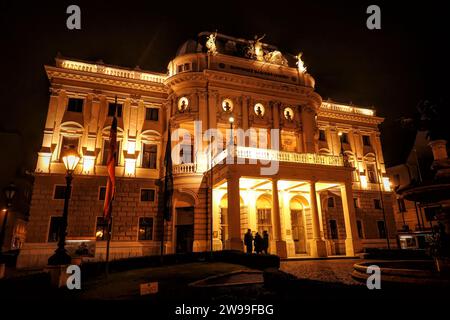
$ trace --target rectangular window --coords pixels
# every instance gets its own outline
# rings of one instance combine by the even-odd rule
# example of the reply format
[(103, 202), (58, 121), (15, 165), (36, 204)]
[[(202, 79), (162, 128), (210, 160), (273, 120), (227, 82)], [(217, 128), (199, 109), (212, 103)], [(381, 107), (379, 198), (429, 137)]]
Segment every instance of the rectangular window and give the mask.
[(61, 231), (62, 225), (62, 219), (64, 218), (57, 216), (59, 217), (51, 217), (50, 220), (50, 224), (48, 236), (48, 242), (57, 242), (59, 239), (60, 229)]
[(376, 169), (374, 164), (367, 164), (367, 168), (368, 180), (370, 183), (377, 183), (377, 178)]
[(258, 223), (259, 226), (270, 226), (271, 224), (271, 209), (269, 208), (267, 209), (257, 209)]
[(366, 135), (363, 135), (362, 137), (363, 141), (363, 145), (366, 146), (370, 147), (371, 145), (370, 140), (370, 136)]
[(147, 240), (153, 240), (153, 218), (146, 217), (142, 217), (140, 218), (139, 219), (139, 231), (138, 238), (140, 241)]
[(99, 200), (105, 200), (106, 192), (106, 186), (103, 186), (99, 188), (98, 199)]
[(337, 221), (335, 220), (331, 220), (329, 221), (330, 229), (330, 235), (331, 239), (338, 239), (338, 234)]
[[(54, 192), (53, 199), (65, 199), (66, 186), (64, 185), (56, 185), (54, 189)], [(70, 196), (69, 194), (69, 198), (70, 200)]]
[(385, 225), (384, 221), (377, 221), (378, 233), (380, 239), (385, 239), (386, 237), (386, 232)]
[(144, 142), (142, 149), (142, 167), (145, 168), (152, 169), (156, 169), (157, 167), (157, 145), (145, 144)]
[(117, 104), (110, 102), (108, 105), (108, 116), (110, 117), (114, 117), (112, 116), (116, 115), (116, 117), (121, 118), (122, 116), (122, 104)]
[(190, 68), (190, 64), (189, 63), (185, 63), (184, 66), (184, 71), (188, 71), (192, 68)]
[(325, 130), (319, 130), (319, 141), (326, 141), (326, 137)]
[(62, 162), (62, 157), (64, 156), (65, 152), (71, 149), (78, 151), (79, 138), (78, 137), (62, 136), (61, 142), (60, 155), (60, 159)]
[(154, 202), (155, 200), (155, 190), (153, 189), (141, 189), (141, 197), (140, 195), (141, 202)]
[(398, 207), (399, 212), (406, 212), (406, 206), (404, 200), (405, 199), (397, 199)]
[(334, 208), (335, 206), (334, 197), (328, 197), (327, 202), (327, 204), (328, 208)]
[(193, 163), (193, 156), (192, 158), (193, 152), (193, 145), (182, 144), (180, 147), (180, 157), (181, 163)]
[(381, 202), (381, 200), (379, 199), (374, 199), (374, 205), (375, 209), (382, 209)]
[[(110, 143), (109, 139), (105, 139), (104, 142), (103, 146), (102, 165), (107, 165), (108, 158), (110, 147)], [(118, 165), (120, 156), (120, 141), (117, 141), (117, 149), (116, 166)]]
[(348, 133), (342, 133), (341, 138), (341, 140), (343, 144), (347, 144), (349, 143), (348, 140)]
[(69, 98), (68, 103), (67, 109), (68, 111), (81, 113), (83, 110), (83, 99), (77, 98)]
[(107, 240), (108, 224), (108, 220), (103, 217), (97, 217), (96, 224), (96, 231), (95, 236), (97, 241), (100, 241)]
[(361, 240), (362, 239), (364, 238), (363, 229), (362, 221), (358, 220), (355, 222), (357, 222), (357, 226), (358, 236)]
[(158, 121), (159, 117), (159, 109), (157, 108), (146, 108), (146, 111), (145, 120), (156, 121)]
[(353, 198), (354, 208), (360, 208), (360, 202), (359, 198)]

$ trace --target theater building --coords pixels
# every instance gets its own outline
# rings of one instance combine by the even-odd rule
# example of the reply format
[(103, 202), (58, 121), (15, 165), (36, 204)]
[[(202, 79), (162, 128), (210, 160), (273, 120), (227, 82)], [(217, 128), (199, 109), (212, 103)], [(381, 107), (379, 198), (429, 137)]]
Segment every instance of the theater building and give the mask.
[[(231, 249), (243, 250), (243, 235), (249, 228), (254, 233), (268, 231), (270, 239), (270, 252), (283, 257), (347, 255), (353, 256), (367, 247), (386, 247), (388, 238), (395, 244), (395, 225), (392, 212), (392, 195), (385, 169), (378, 125), (383, 121), (374, 110), (322, 99), (314, 89), (315, 80), (306, 70), (301, 57), (287, 54), (258, 39), (249, 41), (218, 34), (200, 33), (197, 40), (189, 40), (181, 46), (165, 74), (107, 65), (101, 62), (87, 62), (57, 57), (55, 66), (45, 66), (50, 85), (50, 97), (42, 144), (38, 156), (27, 237), (18, 259), (18, 268), (44, 266), (55, 249), (63, 208), (65, 168), (60, 158), (68, 146), (75, 147), (82, 158), (74, 175), (69, 208), (68, 239), (96, 239), (95, 260), (104, 259), (106, 226), (102, 214), (106, 182), (106, 163), (112, 114), (118, 115), (119, 156), (116, 169), (117, 185), (113, 205), (112, 258), (159, 254), (164, 225), (164, 253)], [(169, 124), (171, 132), (183, 132), (171, 145), (176, 148), (173, 168), (174, 186), (172, 218), (164, 223), (162, 219), (164, 169), (164, 152), (167, 141)], [(217, 144), (218, 134), (209, 140), (204, 138), (208, 129), (215, 129), (226, 139)], [(192, 149), (191, 143), (201, 147)]]

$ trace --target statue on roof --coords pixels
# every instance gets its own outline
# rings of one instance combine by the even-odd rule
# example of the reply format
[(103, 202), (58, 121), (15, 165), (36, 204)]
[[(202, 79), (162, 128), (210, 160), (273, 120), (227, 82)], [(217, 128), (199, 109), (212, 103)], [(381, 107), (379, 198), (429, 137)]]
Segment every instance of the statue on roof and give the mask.
[(217, 54), (217, 49), (215, 41), (216, 41), (217, 31), (215, 33), (211, 33), (208, 37), (207, 39), (206, 46), (208, 49), (208, 53), (212, 54), (213, 55)]
[(303, 62), (302, 57), (303, 53), (301, 52), (296, 56), (297, 60), (298, 60), (296, 64), (297, 64), (298, 69), (301, 74), (306, 73), (307, 69)]
[(284, 57), (280, 51), (276, 50), (271, 52), (270, 52), (265, 55), (264, 58), (265, 61), (270, 63), (284, 66), (288, 66), (288, 62), (286, 58)]
[(253, 45), (254, 47), (254, 52), (257, 60), (260, 61), (264, 61), (264, 52), (262, 46), (264, 44), (260, 41), (265, 37), (265, 33), (262, 37), (254, 36), (255, 40)]

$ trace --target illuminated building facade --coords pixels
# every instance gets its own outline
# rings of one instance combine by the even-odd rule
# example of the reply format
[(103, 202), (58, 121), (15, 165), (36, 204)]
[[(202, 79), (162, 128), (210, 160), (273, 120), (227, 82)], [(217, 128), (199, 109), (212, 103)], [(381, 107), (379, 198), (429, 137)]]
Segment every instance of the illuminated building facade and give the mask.
[[(366, 247), (386, 247), (386, 235), (395, 240), (395, 224), (392, 214), (392, 196), (385, 170), (378, 126), (383, 120), (373, 110), (323, 100), (314, 90), (315, 80), (308, 74), (301, 58), (285, 54), (258, 39), (250, 41), (217, 34), (201, 33), (197, 39), (184, 43), (164, 74), (57, 58), (55, 66), (45, 66), (51, 89), (49, 106), (42, 147), (39, 153), (27, 238), (18, 260), (18, 267), (44, 265), (55, 248), (58, 222), (63, 210), (64, 166), (60, 160), (62, 150), (69, 145), (75, 146), (82, 158), (74, 177), (69, 213), (68, 239), (96, 239), (96, 259), (103, 259), (105, 252), (105, 226), (102, 215), (109, 131), (114, 111), (118, 116), (119, 157), (116, 170), (118, 179), (113, 208), (114, 218), (111, 247), (112, 258), (159, 254), (162, 229), (162, 197), (164, 170), (164, 152), (169, 124), (172, 131), (182, 132), (182, 143), (172, 142), (174, 148), (179, 147), (173, 168), (174, 186), (172, 219), (165, 224), (164, 251), (168, 253), (243, 248), (242, 239), (247, 229), (261, 233), (268, 230), (270, 241), (270, 251), (283, 257), (344, 255), (353, 256)], [(209, 129), (216, 129), (225, 139), (230, 133), (234, 137), (223, 142), (223, 150), (208, 148), (210, 141), (201, 137)], [(277, 170), (268, 174), (262, 174), (269, 160), (276, 163)], [(197, 142), (204, 152), (188, 146)], [(200, 137), (195, 134), (201, 121)], [(247, 133), (241, 140), (239, 130)], [(114, 107), (115, 95), (120, 105)], [(234, 163), (219, 161), (233, 159)]]

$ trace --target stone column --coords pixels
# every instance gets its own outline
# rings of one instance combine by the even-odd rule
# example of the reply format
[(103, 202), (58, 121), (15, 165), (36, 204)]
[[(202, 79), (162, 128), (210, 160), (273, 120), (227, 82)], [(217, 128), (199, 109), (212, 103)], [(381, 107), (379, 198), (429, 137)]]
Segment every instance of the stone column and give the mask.
[(235, 175), (229, 175), (227, 179), (227, 185), (228, 217), (229, 243), (226, 247), (233, 250), (243, 250), (243, 243), (241, 238), (240, 217), (240, 201), (239, 180), (239, 176)]
[(278, 179), (272, 178), (272, 200), (273, 212), (274, 234), (274, 239), (276, 242), (276, 251), (277, 255), (281, 258), (287, 258), (287, 249), (286, 242), (283, 238), (283, 235), (281, 227), (281, 215), (279, 198), (278, 183)]
[(312, 221), (313, 237), (310, 241), (311, 256), (316, 257), (323, 257), (327, 256), (326, 247), (326, 243), (322, 238), (320, 234), (320, 221), (317, 200), (316, 185), (316, 181), (310, 181), (310, 201)]
[(360, 251), (361, 246), (357, 231), (356, 221), (356, 217), (353, 204), (353, 199), (351, 183), (348, 182), (340, 186), (341, 196), (344, 216), (344, 220), (346, 233), (346, 241), (345, 239), (346, 255), (348, 256), (353, 256)]

